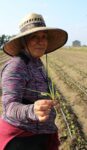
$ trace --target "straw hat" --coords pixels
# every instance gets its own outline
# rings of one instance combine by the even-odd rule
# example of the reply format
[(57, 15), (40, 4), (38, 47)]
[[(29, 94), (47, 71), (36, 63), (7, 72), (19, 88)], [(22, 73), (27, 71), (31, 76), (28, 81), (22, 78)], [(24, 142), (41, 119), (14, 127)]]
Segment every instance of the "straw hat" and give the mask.
[(13, 56), (18, 55), (21, 51), (22, 50), (24, 49), (22, 42), (23, 41), (22, 38), (23, 38), (28, 35), (29, 35), (38, 31), (47, 31), (48, 37), (48, 47), (45, 53), (46, 54), (56, 50), (57, 49), (63, 46), (66, 42), (68, 38), (68, 36), (67, 32), (63, 30), (58, 28), (54, 28), (46, 27), (45, 21), (44, 20), (42, 16), (43, 15), (41, 15), (34, 13), (33, 14), (27, 15), (21, 22), (19, 26), (20, 28), (20, 33), (12, 38), (6, 43), (5, 43), (4, 47), (4, 51), (9, 55)]

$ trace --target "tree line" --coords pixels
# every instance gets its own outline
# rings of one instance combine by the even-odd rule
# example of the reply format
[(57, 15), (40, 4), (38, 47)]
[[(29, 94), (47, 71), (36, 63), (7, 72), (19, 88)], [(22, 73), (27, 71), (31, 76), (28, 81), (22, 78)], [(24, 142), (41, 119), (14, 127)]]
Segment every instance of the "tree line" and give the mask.
[(13, 36), (6, 35), (4, 34), (0, 36), (0, 49), (2, 49), (4, 44)]

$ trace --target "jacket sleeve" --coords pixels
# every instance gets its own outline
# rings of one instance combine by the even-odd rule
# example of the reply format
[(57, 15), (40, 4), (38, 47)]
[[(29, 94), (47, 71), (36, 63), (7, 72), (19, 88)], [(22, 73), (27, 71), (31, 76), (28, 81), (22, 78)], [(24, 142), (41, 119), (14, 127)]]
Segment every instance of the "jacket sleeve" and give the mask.
[(27, 72), (26, 65), (23, 61), (23, 60), (18, 59), (16, 60), (10, 61), (6, 66), (2, 74), (2, 100), (4, 113), (8, 119), (13, 121), (16, 122), (21, 122), (28, 123), (30, 121), (34, 121), (34, 122), (38, 120), (38, 119), (34, 113), (34, 105), (32, 104), (26, 105), (22, 104), (22, 100), (24, 93), (24, 89), (23, 89), (26, 85), (27, 79), (28, 81)]

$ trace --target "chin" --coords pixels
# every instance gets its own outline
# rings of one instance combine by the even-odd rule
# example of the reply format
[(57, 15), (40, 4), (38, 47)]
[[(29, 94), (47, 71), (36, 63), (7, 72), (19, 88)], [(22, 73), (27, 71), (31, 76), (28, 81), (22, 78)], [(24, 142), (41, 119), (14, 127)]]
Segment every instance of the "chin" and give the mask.
[(38, 58), (42, 57), (44, 54), (39, 54), (41, 55), (37, 55), (34, 57)]

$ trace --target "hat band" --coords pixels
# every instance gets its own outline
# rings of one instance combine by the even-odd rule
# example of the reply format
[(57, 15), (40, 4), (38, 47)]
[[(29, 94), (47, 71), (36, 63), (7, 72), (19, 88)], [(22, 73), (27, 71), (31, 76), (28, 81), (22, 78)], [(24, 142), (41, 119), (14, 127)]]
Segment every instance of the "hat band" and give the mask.
[(28, 24), (22, 28), (21, 29), (21, 30), (19, 31), (24, 32), (35, 27), (45, 27), (46, 26), (44, 22), (34, 22), (29, 24)]

